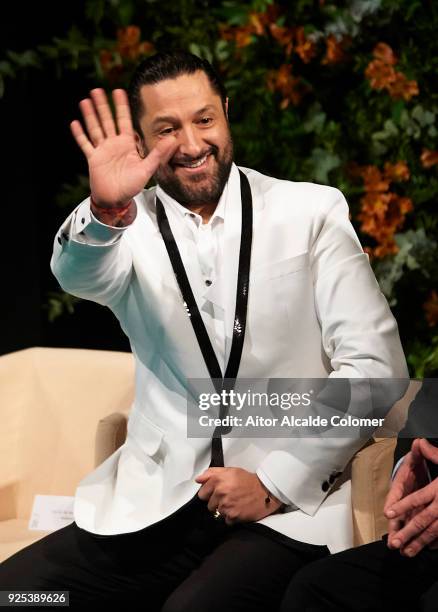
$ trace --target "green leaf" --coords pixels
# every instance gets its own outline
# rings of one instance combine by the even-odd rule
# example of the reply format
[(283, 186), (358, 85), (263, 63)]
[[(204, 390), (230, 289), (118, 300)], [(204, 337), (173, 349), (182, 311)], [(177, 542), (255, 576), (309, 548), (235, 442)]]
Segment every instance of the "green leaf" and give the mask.
[(340, 157), (320, 148), (315, 148), (312, 152), (310, 160), (313, 166), (313, 178), (317, 183), (328, 184), (329, 182), (328, 175), (330, 171), (340, 166), (341, 162)]

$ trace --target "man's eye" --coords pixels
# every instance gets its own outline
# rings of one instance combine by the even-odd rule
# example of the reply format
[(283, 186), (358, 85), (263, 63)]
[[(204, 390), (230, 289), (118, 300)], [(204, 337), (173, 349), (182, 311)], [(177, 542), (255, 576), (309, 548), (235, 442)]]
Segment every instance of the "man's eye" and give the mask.
[(205, 117), (200, 120), (200, 122), (204, 125), (206, 125), (213, 121), (213, 119), (209, 117)]
[(161, 131), (160, 130), (160, 135), (165, 135), (170, 134), (173, 129), (174, 128), (167, 128), (165, 129)]

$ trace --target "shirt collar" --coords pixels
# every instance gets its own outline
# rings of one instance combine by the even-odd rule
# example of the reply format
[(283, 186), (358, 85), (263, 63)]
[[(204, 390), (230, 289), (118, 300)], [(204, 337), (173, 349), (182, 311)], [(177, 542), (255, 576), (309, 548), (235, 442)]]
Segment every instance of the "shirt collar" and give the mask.
[[(191, 211), (182, 205), (180, 203), (165, 192), (160, 185), (157, 185), (156, 194), (160, 199), (162, 201), (165, 208), (170, 208), (182, 222), (191, 217)], [(220, 218), (223, 222), (225, 218), (226, 203), (229, 191), (229, 184), (232, 170), (232, 168), (227, 182), (225, 185), (217, 206), (208, 223), (208, 224), (212, 224), (216, 218)]]

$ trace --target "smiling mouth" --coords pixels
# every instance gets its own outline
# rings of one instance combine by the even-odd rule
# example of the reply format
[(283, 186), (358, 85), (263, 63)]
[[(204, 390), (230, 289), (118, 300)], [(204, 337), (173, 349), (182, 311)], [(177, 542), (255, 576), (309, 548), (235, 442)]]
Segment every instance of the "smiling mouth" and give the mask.
[(200, 168), (202, 166), (206, 165), (208, 158), (211, 154), (212, 153), (208, 153), (205, 155), (200, 159), (194, 162), (177, 163), (173, 163), (174, 167), (180, 167), (192, 169)]

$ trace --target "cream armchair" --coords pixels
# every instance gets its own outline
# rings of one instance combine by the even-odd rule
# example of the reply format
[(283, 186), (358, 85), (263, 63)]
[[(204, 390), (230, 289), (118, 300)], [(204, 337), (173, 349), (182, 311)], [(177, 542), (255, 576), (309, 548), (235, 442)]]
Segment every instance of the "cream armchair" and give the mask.
[(126, 422), (134, 395), (134, 359), (131, 353), (94, 350), (35, 347), (0, 356), (0, 411), (1, 425), (0, 466), (0, 562), (48, 533), (43, 531), (27, 530), (35, 494), (73, 496), (78, 482), (124, 441), (126, 434)]
[[(0, 562), (49, 532), (27, 530), (35, 494), (73, 496), (78, 482), (117, 449), (125, 441), (127, 420), (134, 395), (134, 359), (130, 353), (93, 350), (35, 347), (0, 356), (0, 415), (2, 426), (0, 460)], [(386, 521), (383, 515), (383, 503), (389, 484), (395, 438), (383, 438), (389, 432), (381, 429), (378, 437), (357, 453), (352, 462), (352, 509), (356, 545), (379, 539), (386, 529)], [(397, 431), (403, 426), (408, 406), (417, 389), (412, 383), (405, 398), (395, 405), (388, 420), (391, 430)]]

